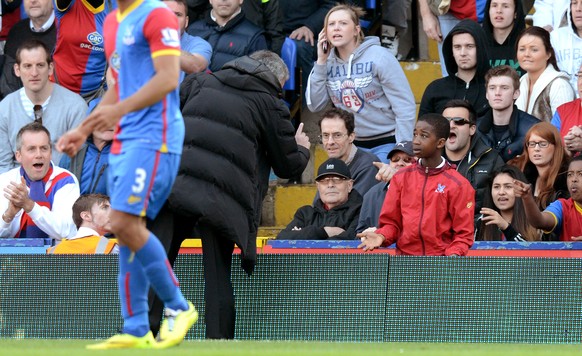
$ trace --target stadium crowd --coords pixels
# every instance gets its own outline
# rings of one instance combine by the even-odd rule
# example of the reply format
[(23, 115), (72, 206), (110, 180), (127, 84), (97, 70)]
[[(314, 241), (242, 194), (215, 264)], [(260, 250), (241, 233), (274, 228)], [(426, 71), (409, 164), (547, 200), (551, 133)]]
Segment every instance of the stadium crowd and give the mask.
[[(483, 234), (484, 225), (491, 225), (481, 210), (491, 188), (493, 173), (506, 164), (518, 167), (531, 187), (534, 199), (542, 211), (558, 198), (569, 198), (567, 174), (569, 160), (582, 151), (581, 86), (582, 1), (555, 2), (551, 10), (558, 22), (536, 11), (533, 26), (526, 28), (523, 4), (516, 0), (489, 0), (485, 2), (466, 0), (452, 3), (444, 15), (419, 3), (427, 37), (439, 40), (445, 77), (430, 82), (422, 96), (418, 117), (428, 113), (438, 113), (449, 119), (451, 130), (441, 153), (475, 189), (475, 238), (507, 240), (505, 234)], [(328, 1), (311, 2), (309, 11), (286, 0), (271, 0), (258, 7), (259, 1), (211, 1), (205, 4), (190, 4), (183, 0), (166, 0), (166, 4), (180, 20), (182, 53), (180, 60), (181, 78), (194, 73), (219, 71), (226, 62), (265, 48), (280, 53), (282, 39), (286, 35), (295, 40), (305, 81), (305, 101), (312, 112), (324, 111), (319, 122), (320, 142), (330, 158), (340, 159), (348, 165), (354, 190), (362, 197), (380, 180), (385, 190), (395, 170), (390, 170), (390, 157), (396, 143), (414, 142), (416, 135), (413, 130), (417, 117), (410, 85), (384, 38), (365, 36), (358, 20), (365, 15), (356, 0), (335, 5)], [(16, 139), (19, 129), (30, 122), (40, 122), (51, 133), (52, 166), (72, 171), (82, 194), (98, 193), (107, 194), (107, 160), (111, 145), (115, 141), (114, 128), (93, 134), (80, 152), (71, 159), (54, 149), (54, 144), (65, 131), (76, 126), (99, 101), (111, 78), (107, 78), (102, 29), (106, 15), (117, 6), (111, 1), (23, 0), (20, 21), (7, 22), (2, 29), (5, 41), (0, 78), (0, 136), (10, 143), (1, 149), (1, 173), (20, 166)], [(572, 240), (556, 226), (550, 231), (526, 234), (526, 240)], [(315, 234), (314, 239), (355, 239), (355, 229), (348, 234)], [(370, 211), (369, 200), (363, 199), (362, 211)], [(545, 10), (546, 2), (536, 1), (533, 6)], [(520, 199), (504, 198), (513, 202), (521, 206)], [(488, 208), (504, 214), (495, 205)]]
[[(364, 251), (396, 243), (397, 253), (420, 255), (465, 255), (475, 240), (528, 241), (582, 241), (582, 36), (582, 0), (553, 2), (554, 21), (535, 12), (534, 25), (526, 28), (523, 2), (516, 0), (452, 0), (448, 9), (431, 8), (429, 0), (418, 1), (426, 35), (439, 42), (443, 75), (425, 87), (417, 114), (412, 89), (393, 51), (394, 42), (363, 34), (361, 1), (211, 0), (203, 5), (183, 0), (162, 0), (179, 20), (181, 108), (186, 126), (186, 141), (177, 183), (161, 216), (171, 216), (166, 224), (184, 235), (184, 221), (197, 221), (201, 232), (229, 241), (225, 245), (205, 240), (204, 246), (222, 265), (212, 297), (224, 289), (233, 300), (217, 301), (216, 307), (230, 322), (209, 328), (210, 338), (234, 338), (234, 314), (221, 309), (235, 307), (230, 277), (230, 258), (235, 242), (244, 249), (243, 267), (250, 275), (255, 264), (254, 246), (269, 169), (287, 176), (298, 176), (307, 164), (310, 145), (300, 123), (295, 134), (282, 96), (288, 72), (278, 67), (282, 44), (285, 35), (294, 41), (303, 83), (296, 92), (305, 98), (306, 109), (319, 114), (320, 142), (329, 159), (318, 168), (314, 205), (300, 208), (288, 226), (277, 236), (281, 239), (359, 239)], [(115, 253), (118, 249), (103, 236), (109, 233), (102, 209), (108, 211), (108, 157), (118, 143), (119, 126), (94, 130), (85, 145), (71, 158), (54, 149), (58, 139), (96, 108), (107, 89), (115, 84), (105, 57), (103, 26), (107, 15), (118, 7), (113, 0), (22, 0), (22, 20), (3, 23), (0, 83), (0, 181), (2, 185), (0, 233), (2, 237), (50, 237), (68, 244), (49, 253)], [(184, 236), (168, 236), (164, 247), (174, 255)], [(237, 220), (237, 229), (220, 228), (214, 217)], [(128, 42), (135, 41), (131, 33), (117, 38)], [(213, 216), (203, 212), (212, 203)], [(236, 157), (249, 154), (253, 159)]]

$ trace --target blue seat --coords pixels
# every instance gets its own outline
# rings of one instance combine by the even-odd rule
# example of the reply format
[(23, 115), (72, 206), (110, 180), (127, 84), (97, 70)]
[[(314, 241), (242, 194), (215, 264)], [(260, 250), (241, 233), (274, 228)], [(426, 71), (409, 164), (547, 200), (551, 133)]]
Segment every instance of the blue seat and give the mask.
[(282, 90), (290, 91), (294, 91), (296, 87), (295, 75), (297, 63), (297, 47), (294, 41), (287, 37), (286, 36), (281, 52), (281, 56), (288, 68), (289, 74), (289, 79), (285, 83)]
[(377, 10), (378, 0), (365, 0), (365, 9), (367, 13), (365, 18), (360, 18), (360, 26), (364, 29), (366, 33), (378, 31), (381, 20), (381, 12)]

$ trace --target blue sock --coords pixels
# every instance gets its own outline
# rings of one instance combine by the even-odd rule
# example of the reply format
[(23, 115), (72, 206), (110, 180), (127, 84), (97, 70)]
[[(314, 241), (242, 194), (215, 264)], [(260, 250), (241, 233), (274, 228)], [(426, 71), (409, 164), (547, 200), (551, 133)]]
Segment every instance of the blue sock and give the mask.
[(145, 335), (149, 330), (149, 323), (148, 312), (149, 308), (147, 296), (149, 288), (149, 283), (141, 263), (132, 254), (131, 250), (126, 246), (120, 246), (119, 253), (119, 273), (118, 277), (119, 295), (123, 319), (124, 319), (123, 333), (125, 333), (140, 337)]
[(142, 265), (149, 281), (157, 294), (164, 303), (165, 306), (175, 310), (187, 310), (188, 306), (187, 302), (181, 292), (178, 281), (171, 267), (164, 249), (157, 237), (150, 232), (148, 240), (144, 246), (140, 250), (136, 252), (136, 258)]

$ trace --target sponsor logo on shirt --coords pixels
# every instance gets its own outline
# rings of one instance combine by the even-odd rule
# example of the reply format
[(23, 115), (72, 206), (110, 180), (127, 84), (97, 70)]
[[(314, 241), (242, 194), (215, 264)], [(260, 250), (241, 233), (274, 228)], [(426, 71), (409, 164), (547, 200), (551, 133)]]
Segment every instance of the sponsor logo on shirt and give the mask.
[(88, 35), (87, 38), (90, 43), (94, 45), (98, 45), (102, 43), (103, 43), (103, 36), (98, 32), (93, 32)]
[(162, 43), (167, 46), (174, 47), (179, 47), (180, 45), (180, 38), (179, 34), (177, 30), (173, 28), (165, 28), (161, 30), (162, 38)]
[(130, 195), (127, 201), (128, 204), (133, 204), (140, 203), (142, 199), (141, 198), (141, 197), (133, 195)]
[(135, 42), (135, 38), (133, 34), (134, 26), (135, 25), (130, 25), (132, 26), (127, 26), (127, 27), (123, 36), (123, 44), (130, 46), (134, 44)]
[(89, 43), (82, 43), (80, 44), (80, 48), (85, 48), (93, 51), (104, 52), (104, 48), (101, 46), (103, 43), (103, 36), (98, 32), (93, 32), (87, 35), (87, 39)]
[(119, 54), (116, 52), (114, 52), (111, 56), (109, 62), (110, 67), (117, 72), (119, 72), (121, 61)]
[(437, 193), (442, 193), (440, 194), (444, 193), (446, 186), (439, 183), (435, 191)]

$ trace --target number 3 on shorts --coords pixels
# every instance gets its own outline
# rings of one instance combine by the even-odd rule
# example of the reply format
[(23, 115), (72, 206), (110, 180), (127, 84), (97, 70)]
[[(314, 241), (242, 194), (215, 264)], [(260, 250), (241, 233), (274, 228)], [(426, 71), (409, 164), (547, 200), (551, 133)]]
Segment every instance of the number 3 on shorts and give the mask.
[(146, 171), (142, 168), (137, 168), (135, 171), (135, 182), (133, 186), (132, 184), (132, 191), (134, 194), (138, 194), (142, 192), (144, 188), (145, 182), (147, 175)]

